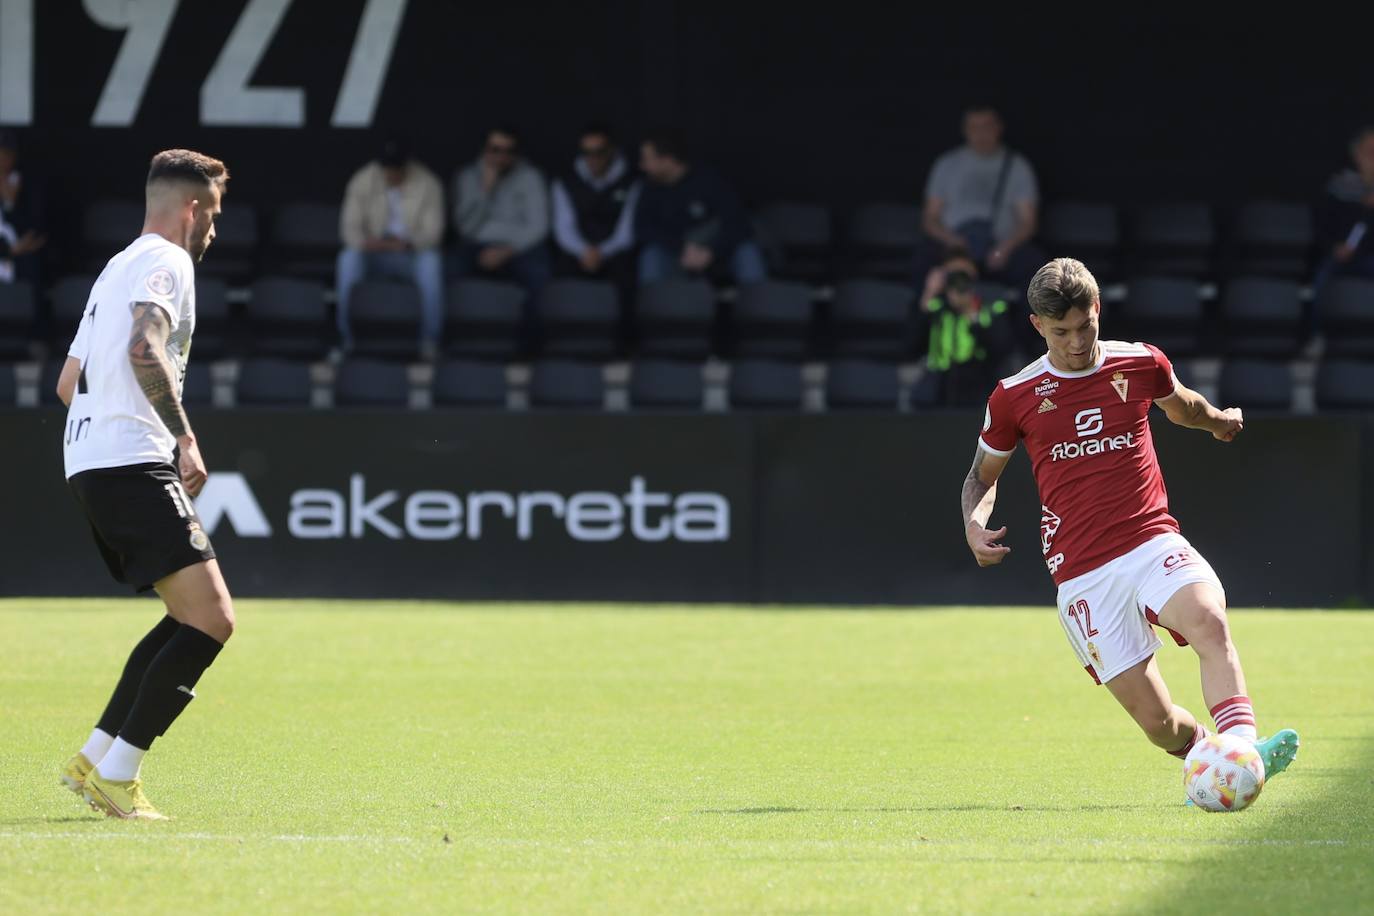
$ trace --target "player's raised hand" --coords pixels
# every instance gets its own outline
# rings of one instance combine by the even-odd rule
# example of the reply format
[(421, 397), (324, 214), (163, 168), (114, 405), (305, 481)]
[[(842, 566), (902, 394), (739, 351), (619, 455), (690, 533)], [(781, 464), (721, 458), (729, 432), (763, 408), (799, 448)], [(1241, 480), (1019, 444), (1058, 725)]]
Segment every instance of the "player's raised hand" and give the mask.
[(1233, 441), (1244, 428), (1242, 409), (1233, 407), (1221, 411), (1221, 420), (1217, 427), (1213, 430), (1213, 434), (1216, 439), (1225, 442)]
[(989, 530), (973, 521), (966, 526), (966, 539), (979, 565), (985, 567), (998, 564), (1011, 552), (1011, 548), (998, 543), (1007, 533), (1006, 525), (996, 530)]
[(179, 472), (183, 485), (193, 498), (199, 495), (207, 480), (208, 474), (196, 441), (191, 435), (178, 437), (178, 444), (180, 452), (179, 463)]

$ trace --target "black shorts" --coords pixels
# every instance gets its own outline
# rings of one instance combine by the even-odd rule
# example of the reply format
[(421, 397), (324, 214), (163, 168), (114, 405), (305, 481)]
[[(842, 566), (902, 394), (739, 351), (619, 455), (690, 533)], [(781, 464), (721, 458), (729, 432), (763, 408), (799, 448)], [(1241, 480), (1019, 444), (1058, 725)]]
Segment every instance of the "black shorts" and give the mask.
[(183, 568), (215, 558), (213, 548), (174, 466), (154, 463), (80, 472), (67, 481), (89, 522), (99, 550), (115, 581), (131, 585), (139, 592), (150, 590), (155, 582)]

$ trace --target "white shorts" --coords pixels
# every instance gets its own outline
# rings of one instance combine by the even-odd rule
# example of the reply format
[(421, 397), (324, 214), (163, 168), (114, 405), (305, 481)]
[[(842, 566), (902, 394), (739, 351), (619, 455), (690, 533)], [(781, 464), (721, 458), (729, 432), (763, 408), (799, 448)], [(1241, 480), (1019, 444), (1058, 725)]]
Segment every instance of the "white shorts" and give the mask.
[[(1214, 586), (1224, 596), (1224, 590), (1213, 568), (1181, 535), (1172, 533), (1158, 536), (1091, 571), (1061, 584), (1058, 590), (1059, 619), (1082, 666), (1101, 685), (1154, 654), (1161, 645), (1152, 625), (1158, 625), (1158, 612), (1181, 586), (1201, 582)], [(1188, 644), (1180, 634), (1170, 631), (1178, 645)]]

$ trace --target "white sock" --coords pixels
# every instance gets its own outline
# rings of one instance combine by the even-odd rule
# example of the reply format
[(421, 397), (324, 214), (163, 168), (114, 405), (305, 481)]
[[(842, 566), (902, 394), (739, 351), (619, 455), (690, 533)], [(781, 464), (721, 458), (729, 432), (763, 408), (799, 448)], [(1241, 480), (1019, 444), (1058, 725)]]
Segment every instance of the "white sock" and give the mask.
[(123, 782), (137, 778), (141, 762), (146, 750), (138, 748), (128, 743), (121, 738), (116, 738), (98, 765), (100, 776), (106, 780)]
[(111, 735), (96, 727), (80, 751), (92, 765), (98, 764), (110, 748), (115, 738)]

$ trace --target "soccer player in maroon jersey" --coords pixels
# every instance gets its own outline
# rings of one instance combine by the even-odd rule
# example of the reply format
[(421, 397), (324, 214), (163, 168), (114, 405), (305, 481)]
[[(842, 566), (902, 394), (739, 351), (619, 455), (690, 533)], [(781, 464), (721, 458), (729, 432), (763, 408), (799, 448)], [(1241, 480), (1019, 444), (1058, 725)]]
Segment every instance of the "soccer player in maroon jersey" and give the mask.
[(1169, 514), (1166, 491), (1152, 441), (1148, 413), (1156, 403), (1175, 424), (1206, 431), (1222, 442), (1232, 442), (1245, 426), (1240, 408), (1217, 409), (1198, 393), (1178, 383), (1168, 358), (1154, 345), (1099, 340), (1100, 290), (1090, 271), (1078, 260), (1059, 257), (1039, 269), (1027, 290), (1032, 324), (1048, 345), (1046, 354), (997, 385), (988, 400), (983, 431), (961, 494), (966, 540), (980, 567), (1000, 563), (1011, 550), (1000, 542), (1008, 529), (988, 530), (998, 480), (1019, 440), (1026, 444), (1042, 503), (1041, 545), (1046, 565), (1058, 588), (1059, 619), (1077, 656), (1095, 682), (1105, 685), (1153, 743), (1180, 759), (1207, 733), (1191, 712), (1173, 703), (1153, 655), (1161, 645), (1152, 625), (1166, 627), (1179, 645), (1191, 645), (1199, 656), (1203, 695), (1217, 729), (1256, 743), (1270, 777), (1284, 770), (1297, 754), (1299, 736), (1288, 728), (1260, 741), (1241, 663), (1229, 631), (1224, 588), (1206, 559), (1182, 537), (1177, 521)]

